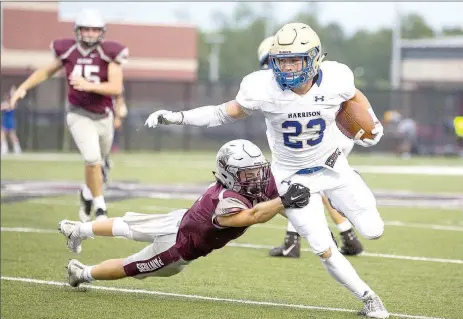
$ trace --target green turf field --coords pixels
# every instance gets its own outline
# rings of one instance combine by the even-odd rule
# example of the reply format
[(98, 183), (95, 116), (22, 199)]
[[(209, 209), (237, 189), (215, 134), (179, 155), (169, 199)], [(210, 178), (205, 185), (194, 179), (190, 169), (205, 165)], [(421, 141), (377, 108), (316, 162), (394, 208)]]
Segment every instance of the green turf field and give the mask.
[[(67, 251), (64, 238), (56, 232), (57, 222), (64, 218), (77, 219), (77, 196), (57, 196), (29, 200), (16, 203), (1, 203), (1, 318), (6, 319), (45, 318), (49, 319), (74, 318), (84, 319), (111, 318), (275, 318), (357, 318), (356, 312), (362, 305), (329, 277), (316, 256), (305, 250), (300, 259), (276, 259), (268, 257), (268, 247), (279, 244), (284, 236), (286, 220), (280, 216), (265, 224), (253, 227), (233, 244), (194, 262), (182, 273), (170, 278), (154, 278), (141, 281), (130, 279), (113, 282), (99, 282), (92, 285), (96, 288), (72, 289), (65, 285), (67, 260), (76, 256)], [(359, 274), (382, 298), (388, 310), (398, 318), (463, 318), (463, 209), (447, 209), (400, 207), (379, 207), (386, 224), (385, 235), (378, 241), (361, 240), (366, 249), (365, 255), (349, 258)], [(111, 173), (112, 180), (131, 180), (145, 183), (202, 184), (210, 180), (215, 154), (162, 154), (139, 154), (114, 156), (115, 167)], [(1, 159), (2, 180), (80, 180), (83, 172), (82, 164), (73, 155), (64, 155), (52, 162), (41, 158), (42, 154), (28, 155), (21, 159)], [(437, 176), (369, 173), (363, 175), (373, 189), (399, 190), (433, 193), (463, 193), (462, 176)], [(105, 259), (125, 257), (141, 249), (145, 244), (122, 239), (98, 238), (85, 241), (78, 259), (87, 264), (93, 264)], [(181, 199), (142, 199), (138, 198), (109, 203), (109, 209), (111, 216), (119, 216), (128, 210), (149, 213), (166, 213), (175, 208), (188, 207), (192, 201)], [(460, 167), (462, 160), (432, 159), (426, 158), (403, 161), (388, 157), (377, 158), (352, 156), (352, 165), (399, 165)], [(180, 159), (181, 165), (174, 163)]]

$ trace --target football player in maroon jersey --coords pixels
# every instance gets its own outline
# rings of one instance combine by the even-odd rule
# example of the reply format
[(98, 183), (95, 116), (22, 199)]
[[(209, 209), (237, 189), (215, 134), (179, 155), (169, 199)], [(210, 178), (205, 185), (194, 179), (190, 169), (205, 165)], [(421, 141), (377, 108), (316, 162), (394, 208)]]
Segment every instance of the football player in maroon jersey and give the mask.
[(106, 29), (105, 23), (99, 12), (91, 9), (84, 9), (79, 14), (74, 24), (75, 38), (57, 39), (50, 44), (55, 57), (51, 63), (37, 70), (24, 82), (20, 85), (11, 98), (11, 104), (15, 105), (19, 98), (23, 98), (29, 90), (50, 78), (59, 70), (64, 68), (67, 76), (69, 105), (66, 119), (69, 130), (85, 162), (85, 185), (80, 192), (81, 204), (79, 216), (82, 221), (91, 221), (91, 209), (95, 209), (96, 219), (107, 218), (107, 209), (103, 194), (103, 188), (101, 166), (102, 160), (110, 152), (114, 131), (114, 117), (119, 117), (119, 114), (113, 115), (113, 97), (121, 94), (122, 90), (123, 76), (121, 65), (127, 62), (128, 54), (128, 49), (119, 43), (112, 41), (103, 41)]
[(83, 240), (95, 236), (121, 236), (137, 241), (150, 242), (149, 246), (137, 253), (124, 259), (116, 259), (108, 260), (94, 266), (87, 266), (74, 259), (68, 262), (68, 278), (70, 286), (77, 287), (80, 283), (96, 280), (114, 280), (130, 276), (140, 279), (150, 276), (165, 277), (177, 274), (190, 262), (223, 247), (229, 242), (241, 236), (250, 225), (267, 222), (286, 208), (303, 208), (309, 203), (310, 193), (309, 189), (297, 183), (292, 184), (284, 195), (279, 196), (270, 168), (270, 164), (256, 145), (246, 140), (233, 140), (222, 146), (217, 155), (215, 176), (216, 180), (190, 208), (174, 211), (168, 214), (157, 215), (128, 212), (122, 217), (83, 223), (64, 220), (59, 223), (59, 231), (66, 237), (69, 250), (79, 254), (82, 249), (81, 245)]

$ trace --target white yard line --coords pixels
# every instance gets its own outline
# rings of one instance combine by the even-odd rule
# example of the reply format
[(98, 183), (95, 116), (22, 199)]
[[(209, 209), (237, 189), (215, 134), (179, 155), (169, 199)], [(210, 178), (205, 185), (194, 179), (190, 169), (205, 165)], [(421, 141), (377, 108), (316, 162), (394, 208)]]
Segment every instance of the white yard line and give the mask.
[[(362, 256), (372, 257), (376, 257), (390, 259), (396, 259), (416, 261), (436, 262), (443, 263), (459, 264), (463, 264), (463, 260), (453, 259), (433, 258), (414, 256), (404, 256), (400, 255), (386, 254), (373, 253), (363, 252)], [(1, 227), (1, 232), (13, 232), (36, 233), (51, 233), (58, 234), (58, 230), (46, 229), (31, 228), (23, 227)], [(244, 248), (257, 249), (270, 249), (274, 246), (267, 245), (263, 245), (244, 243), (230, 242), (227, 246)], [(302, 251), (310, 252), (311, 250), (303, 247)], [(117, 238), (123, 238), (122, 236)]]
[(392, 226), (404, 227), (413, 228), (419, 228), (436, 230), (451, 231), (463, 231), (463, 226), (443, 225), (432, 224), (414, 223), (409, 223), (398, 221), (385, 221), (385, 225)]
[[(88, 289), (105, 291), (118, 292), (129, 294), (143, 294), (152, 295), (173, 297), (218, 302), (222, 302), (243, 304), (280, 307), (322, 311), (339, 312), (357, 312), (357, 310), (342, 308), (325, 307), (305, 305), (291, 304), (266, 301), (256, 301), (245, 299), (237, 299), (213, 297), (188, 294), (183, 294), (168, 292), (155, 291), (151, 290), (139, 289), (122, 288), (102, 286), (92, 285), (82, 285), (80, 286)], [(35, 284), (57, 286), (68, 286), (68, 284), (63, 282), (51, 281), (28, 278), (1, 276), (1, 280)], [(395, 313), (391, 313), (390, 316), (401, 318), (424, 319), (445, 319), (445, 318), (421, 316), (419, 315), (412, 315)]]
[(26, 227), (1, 227), (1, 232), (16, 232), (35, 233), (52, 233), (57, 234), (58, 232), (58, 230), (46, 229), (30, 228)]
[(2, 161), (7, 161), (28, 162), (82, 162), (82, 158), (79, 154), (67, 153), (24, 153), (20, 155), (13, 155), (2, 156)]

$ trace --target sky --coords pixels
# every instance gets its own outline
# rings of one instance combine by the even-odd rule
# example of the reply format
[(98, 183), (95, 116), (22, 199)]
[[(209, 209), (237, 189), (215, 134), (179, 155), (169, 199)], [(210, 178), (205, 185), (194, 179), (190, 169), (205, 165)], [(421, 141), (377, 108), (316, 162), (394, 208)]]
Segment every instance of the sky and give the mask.
[[(99, 9), (108, 22), (131, 22), (153, 24), (192, 24), (203, 30), (212, 31), (217, 28), (218, 24), (212, 17), (212, 12), (221, 11), (227, 14), (234, 11), (235, 2), (106, 2), (60, 2), (60, 18), (74, 20), (80, 9), (87, 7)], [(361, 29), (376, 30), (382, 27), (391, 27), (395, 18), (394, 2), (324, 2), (316, 4), (320, 21), (324, 24), (336, 22), (342, 26), (345, 33), (350, 35)], [(454, 26), (463, 27), (463, 2), (397, 2), (396, 6), (402, 14), (416, 13), (424, 17), (428, 24), (437, 30), (445, 26)], [(307, 2), (272, 2), (274, 24), (278, 27), (282, 21), (286, 21), (300, 9), (308, 10), (315, 9), (313, 3)], [(268, 10), (268, 3), (260, 2), (248, 3), (258, 10)]]

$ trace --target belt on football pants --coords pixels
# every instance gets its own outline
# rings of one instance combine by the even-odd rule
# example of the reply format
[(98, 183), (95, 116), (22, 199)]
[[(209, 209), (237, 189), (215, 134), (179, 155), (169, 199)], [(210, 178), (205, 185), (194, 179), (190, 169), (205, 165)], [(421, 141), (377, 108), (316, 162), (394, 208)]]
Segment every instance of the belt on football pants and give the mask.
[(325, 167), (320, 166), (316, 166), (318, 167), (306, 168), (302, 169), (296, 172), (296, 174), (302, 175), (306, 175), (314, 173), (324, 168)]

